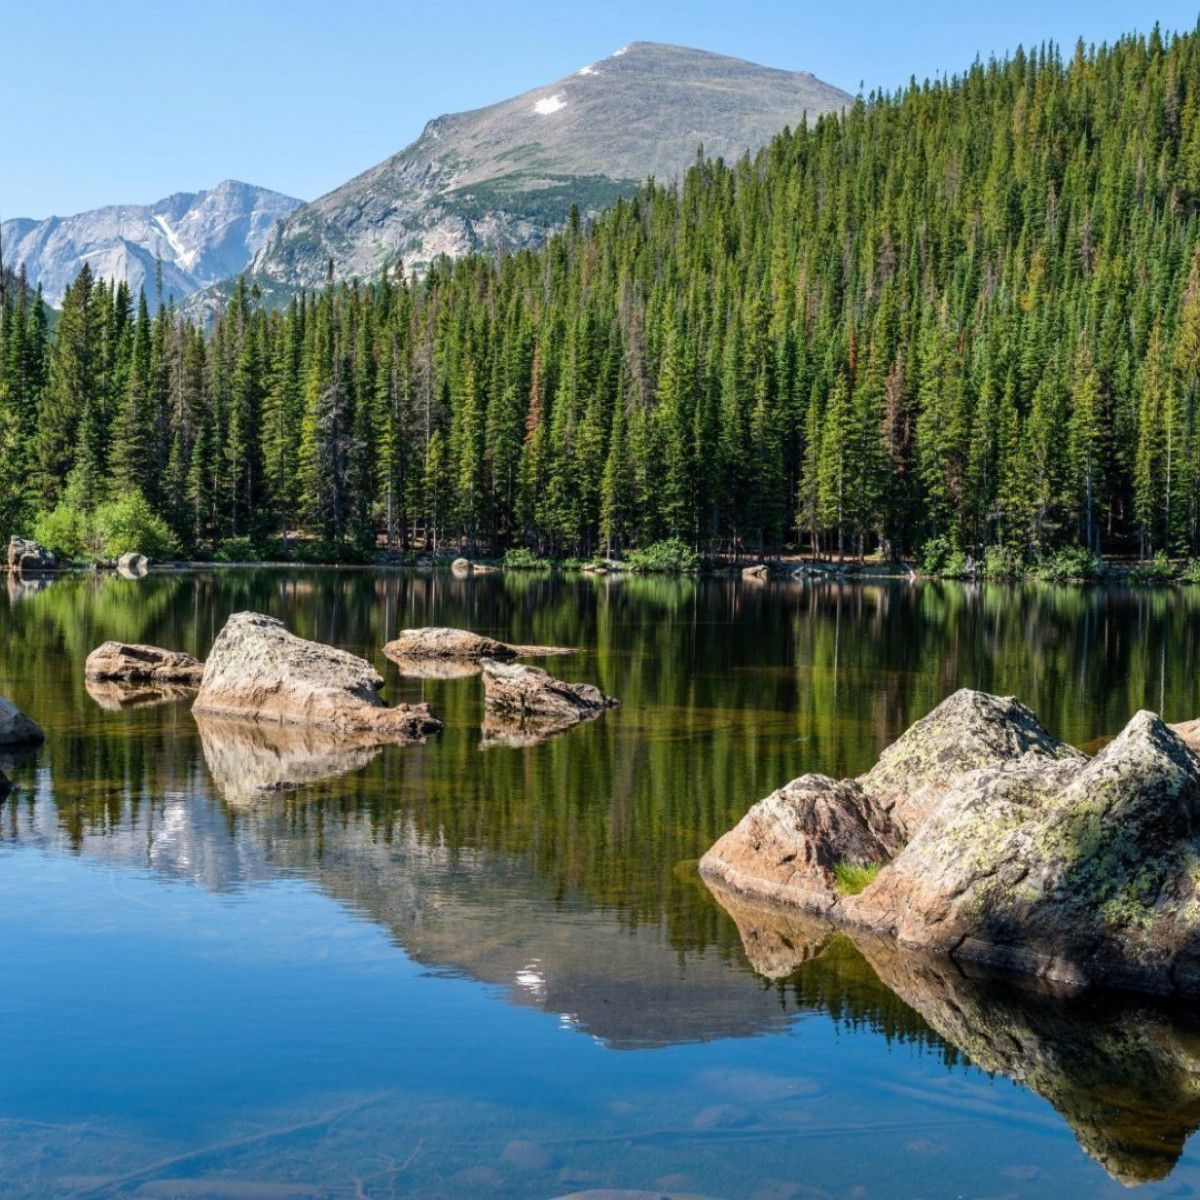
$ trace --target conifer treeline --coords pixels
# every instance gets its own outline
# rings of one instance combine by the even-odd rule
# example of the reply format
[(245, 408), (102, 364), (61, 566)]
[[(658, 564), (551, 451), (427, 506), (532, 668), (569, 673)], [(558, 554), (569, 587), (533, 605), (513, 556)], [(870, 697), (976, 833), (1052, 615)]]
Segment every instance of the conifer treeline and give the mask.
[(1200, 552), (1200, 33), (1165, 39), (1156, 32), (1063, 60), (1053, 46), (858, 104), (850, 112), (780, 136), (752, 162), (697, 161), (677, 189), (650, 185), (585, 228), (576, 215), (540, 251), (439, 263), (415, 284), (392, 272), (371, 284), (334, 284), (267, 312), (244, 283), (210, 334), (82, 272), (67, 294), (52, 338), (39, 299), (10, 274), (0, 324), (0, 533), (62, 502), (84, 509), (139, 487), (188, 549), (300, 530), (329, 539), (497, 548), (523, 544), (550, 553), (588, 554), (678, 536), (702, 550), (815, 544), (826, 552), (909, 551), (934, 535), (964, 549), (1003, 544), (1036, 555), (1071, 542), (1111, 550)]

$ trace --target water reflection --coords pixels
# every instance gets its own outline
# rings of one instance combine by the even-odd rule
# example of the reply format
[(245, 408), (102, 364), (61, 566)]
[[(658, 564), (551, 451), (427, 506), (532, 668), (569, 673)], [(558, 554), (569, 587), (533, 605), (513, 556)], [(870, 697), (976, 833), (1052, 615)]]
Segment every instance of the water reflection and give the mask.
[[(867, 768), (883, 745), (961, 684), (1022, 696), (1057, 735), (1090, 748), (1145, 705), (1175, 721), (1200, 714), (1199, 593), (888, 586), (770, 585), (641, 579), (492, 576), (471, 580), (368, 572), (242, 571), (144, 578), (68, 577), (0, 603), (0, 687), (48, 731), (39, 755), (0, 763), (18, 787), (0, 807), (0, 842), (142, 870), (227, 895), (263, 882), (302, 879), (384, 931), (413, 960), (437, 972), (485, 982), (517, 1006), (554, 1013), (559, 1023), (621, 1051), (784, 1033), (808, 1013), (1014, 1078), (1056, 1107), (1087, 1151), (1123, 1182), (1163, 1178), (1200, 1119), (1196, 1034), (1185, 1020), (1151, 1008), (1032, 996), (842, 939), (819, 927), (714, 902), (689, 865), (760, 796), (808, 769), (846, 776)], [(368, 656), (386, 675), (390, 701), (427, 700), (448, 728), (426, 748), (385, 749), (304, 731), (202, 720), (172, 696), (97, 696), (81, 679), (85, 655), (106, 638), (178, 647), (202, 658), (229, 612), (249, 608), (279, 616), (296, 632)], [(559, 739), (489, 729), (478, 678), (407, 674), (380, 654), (400, 627), (457, 624), (512, 642), (582, 646), (558, 672), (622, 697), (624, 707)], [(480, 754), (480, 733), (511, 748)]]

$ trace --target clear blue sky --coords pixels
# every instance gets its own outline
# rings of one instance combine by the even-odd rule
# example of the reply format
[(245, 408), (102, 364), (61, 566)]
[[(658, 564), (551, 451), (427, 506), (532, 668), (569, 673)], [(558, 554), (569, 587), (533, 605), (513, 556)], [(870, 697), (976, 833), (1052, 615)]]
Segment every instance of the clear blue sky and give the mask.
[(108, 203), (150, 201), (175, 191), (198, 190), (230, 176), (311, 199), (408, 144), (431, 116), (489, 103), (553, 80), (634, 40), (666, 41), (717, 51), (783, 68), (807, 70), (852, 92), (960, 70), (973, 60), (1053, 38), (1069, 49), (1078, 37), (1098, 42), (1134, 29), (1187, 30), (1197, 25), (1197, 0), (1004, 0), (742, 0), (510, 0), (506, 3), (459, 0), (198, 0), (194, 4), (135, 0), (4, 0), (0, 31), (7, 113), (0, 127), (0, 217), (61, 215)]

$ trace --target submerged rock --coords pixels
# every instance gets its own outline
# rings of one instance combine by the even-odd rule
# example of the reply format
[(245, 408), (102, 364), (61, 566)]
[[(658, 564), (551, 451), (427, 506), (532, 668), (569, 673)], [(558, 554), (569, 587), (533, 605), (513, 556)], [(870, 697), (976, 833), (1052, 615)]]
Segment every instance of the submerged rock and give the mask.
[(483, 660), (484, 701), (494, 716), (505, 713), (510, 719), (533, 723), (542, 727), (541, 736), (567, 728), (581, 721), (594, 718), (608, 709), (619, 706), (619, 701), (605, 695), (597, 688), (588, 684), (570, 684), (557, 679), (540, 668)]
[(386, 707), (378, 695), (383, 679), (368, 662), (349, 653), (292, 635), (279, 620), (255, 613), (232, 614), (211, 650), (193, 711), (198, 714), (306, 726), (334, 731), (370, 732), (383, 741), (421, 740), (443, 727), (424, 704)]
[(150, 682), (184, 684), (199, 686), (204, 672), (204, 664), (189, 654), (167, 650), (154, 646), (107, 641), (89, 654), (85, 666), (85, 678), (94, 681)]
[[(841, 924), (882, 931), (907, 945), (1077, 985), (1099, 983), (1159, 992), (1200, 993), (1200, 760), (1156, 715), (1140, 712), (1117, 739), (1091, 760), (1051, 738), (1028, 709), (1013, 700), (963, 691), (948, 699), (889, 748), (872, 771), (852, 782), (805, 776), (758, 804), (702, 858), (700, 868), (705, 877), (743, 894), (825, 915)], [(879, 871), (855, 896), (839, 890), (838, 867), (871, 865)]]
[(569, 648), (507, 644), (467, 630), (450, 627), (426, 627), (402, 630), (396, 638), (384, 646), (384, 653), (393, 660), (412, 659), (479, 660), (485, 659), (506, 660), (521, 657), (542, 657), (574, 653)]
[(43, 732), (37, 724), (23, 713), (7, 698), (0, 696), (0, 747), (29, 745), (42, 742), (44, 738)]
[(199, 714), (196, 719), (205, 760), (215, 784), (228, 804), (248, 807), (283, 792), (362, 769), (382, 752), (380, 741), (369, 734), (333, 733), (290, 725), (277, 725), (212, 718)]

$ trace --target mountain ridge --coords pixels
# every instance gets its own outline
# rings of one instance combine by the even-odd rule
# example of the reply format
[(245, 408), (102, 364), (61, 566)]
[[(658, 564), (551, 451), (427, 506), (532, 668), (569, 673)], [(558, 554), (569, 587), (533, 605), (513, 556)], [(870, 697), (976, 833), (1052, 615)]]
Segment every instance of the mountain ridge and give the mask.
[(243, 272), (275, 223), (299, 206), (301, 201), (259, 186), (228, 179), (200, 192), (177, 192), (147, 204), (115, 204), (64, 216), (53, 215), (40, 220), (21, 216), (0, 223), (0, 236), (5, 262), (15, 269), (23, 263), (31, 285), (41, 284), (48, 302), (57, 306), (65, 289), (86, 261), (98, 276), (127, 282), (133, 290), (153, 290), (158, 261), (162, 260), (163, 294), (181, 301), (225, 277)]
[(735, 158), (758, 149), (784, 128), (848, 106), (854, 98), (807, 72), (791, 72), (701, 50), (650, 42), (633, 42), (608, 57), (498, 103), (432, 118), (412, 144), (287, 216), (254, 257), (251, 273), (285, 288), (311, 287), (323, 282), (332, 259), (336, 278), (368, 277), (397, 262), (418, 270), (440, 255), (493, 247), (536, 245), (563, 220), (573, 203), (586, 212), (597, 212), (653, 176), (661, 180), (680, 176), (701, 147), (712, 157)]

